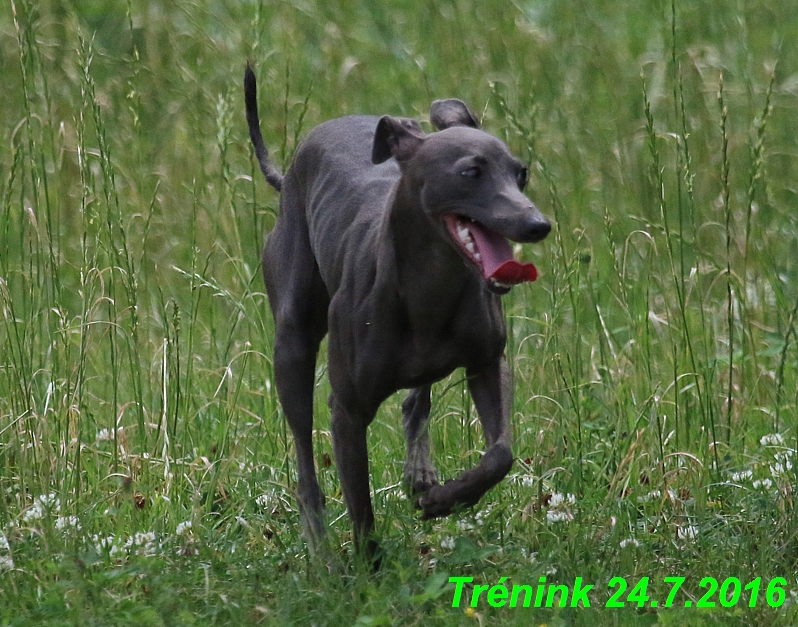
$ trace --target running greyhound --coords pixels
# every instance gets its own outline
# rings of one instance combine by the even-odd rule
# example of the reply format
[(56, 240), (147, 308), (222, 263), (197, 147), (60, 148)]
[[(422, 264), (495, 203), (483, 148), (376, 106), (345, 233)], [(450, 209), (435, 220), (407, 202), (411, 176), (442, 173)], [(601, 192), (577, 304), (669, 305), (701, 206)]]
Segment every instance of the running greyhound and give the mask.
[[(480, 130), (478, 121), (464, 103), (454, 98), (432, 102), (430, 121), (439, 131), (425, 135), (415, 121), (387, 116), (346, 116), (318, 125), (299, 146), (284, 178), (270, 161), (259, 128), (255, 76), (248, 64), (245, 75), (245, 102), (250, 137), (266, 181), (281, 194), (279, 215), (262, 253), (265, 284), (275, 322), (274, 377), (283, 410), (293, 433), (298, 464), (298, 502), (305, 531), (312, 548), (325, 536), (324, 497), (318, 483), (312, 450), (313, 396), (317, 354), (321, 340), (328, 333), (328, 366), (334, 454), (357, 547), (373, 557), (375, 550), (366, 431), (382, 401), (399, 389), (411, 389), (401, 408), (408, 452), (403, 477), (425, 519), (447, 515), (456, 507), (473, 505), (508, 473), (513, 461), (510, 445), (511, 372), (504, 354), (506, 331), (500, 297), (516, 284), (537, 278), (533, 264), (514, 261), (510, 242), (540, 242), (552, 226), (523, 193), (529, 171), (502, 141)], [(428, 430), (431, 384), (462, 367), (483, 428), (486, 448), (479, 465), (442, 484), (429, 455)]]

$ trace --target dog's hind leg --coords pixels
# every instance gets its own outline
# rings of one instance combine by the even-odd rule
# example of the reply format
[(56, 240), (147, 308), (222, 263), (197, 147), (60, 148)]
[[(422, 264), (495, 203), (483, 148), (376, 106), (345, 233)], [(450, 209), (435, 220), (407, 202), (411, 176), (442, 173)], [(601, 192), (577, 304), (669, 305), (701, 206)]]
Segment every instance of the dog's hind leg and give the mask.
[(312, 446), (313, 420), (313, 399), (316, 361), (319, 345), (327, 330), (327, 308), (329, 299), (310, 247), (303, 212), (295, 207), (288, 207), (284, 197), (280, 216), (264, 248), (263, 265), (266, 287), (275, 321), (274, 376), (283, 411), (293, 434), (298, 466), (298, 502), (303, 525), (312, 550), (317, 549), (325, 533), (324, 507), (325, 499), (317, 479)]
[(407, 444), (407, 457), (404, 469), (404, 482), (407, 490), (412, 496), (428, 492), (432, 486), (438, 484), (438, 473), (430, 457), (428, 430), (431, 405), (430, 398), (430, 385), (412, 389), (402, 404), (403, 423)]

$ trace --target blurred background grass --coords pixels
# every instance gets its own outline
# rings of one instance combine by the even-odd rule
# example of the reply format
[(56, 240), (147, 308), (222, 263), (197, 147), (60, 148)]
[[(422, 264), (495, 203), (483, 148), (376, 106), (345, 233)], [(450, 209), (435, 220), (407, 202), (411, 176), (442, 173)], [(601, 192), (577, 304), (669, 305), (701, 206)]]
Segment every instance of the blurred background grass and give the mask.
[[(798, 551), (794, 509), (798, 352), (795, 335), (797, 283), (798, 13), (791, 1), (689, 2), (312, 2), (79, 2), (13, 0), (0, 11), (0, 200), (0, 517), (17, 567), (0, 575), (0, 620), (42, 623), (87, 620), (191, 624), (191, 620), (365, 624), (459, 623), (439, 583), (441, 573), (531, 579), (554, 569), (564, 578), (654, 575), (772, 576), (795, 573)], [(275, 217), (278, 198), (262, 181), (248, 144), (241, 86), (246, 59), (258, 70), (261, 126), (275, 161), (285, 168), (302, 135), (318, 122), (347, 113), (401, 114), (425, 119), (433, 98), (459, 96), (532, 167), (529, 195), (557, 225), (547, 242), (521, 252), (541, 269), (541, 280), (504, 298), (516, 375), (514, 474), (485, 498), (482, 513), (422, 526), (398, 487), (403, 456), (398, 395), (387, 402), (370, 433), (376, 512), (388, 559), (381, 580), (353, 574), (347, 584), (309, 576), (293, 498), (292, 448), (271, 381), (272, 326), (260, 276), (259, 251)], [(481, 435), (462, 380), (456, 375), (438, 389), (431, 430), (440, 469), (449, 478), (479, 458)], [(350, 527), (341, 503), (328, 429), (324, 359), (320, 359), (316, 451), (330, 505), (334, 542), (348, 546)], [(152, 529), (184, 555), (108, 562), (90, 536), (125, 538)], [(37, 497), (59, 495), (60, 517), (77, 516), (81, 532), (63, 535), (53, 520), (25, 521)], [(596, 620), (592, 614), (502, 612), (481, 607), (491, 624)], [(563, 527), (547, 524), (546, 506), (555, 491), (577, 495), (575, 518)], [(755, 617), (720, 613), (717, 624), (770, 624), (775, 618), (760, 606)], [(667, 622), (669, 615), (625, 613), (610, 620)], [(618, 541), (633, 536), (642, 544), (637, 553), (620, 554)], [(174, 532), (186, 519), (195, 522), (190, 541)], [(91, 606), (96, 593), (117, 599), (102, 610)], [(699, 619), (687, 610), (672, 614), (681, 625)], [(775, 432), (782, 444), (762, 445), (761, 437)], [(149, 582), (131, 592), (129, 582), (140, 576)], [(240, 598), (235, 608), (219, 596)]]

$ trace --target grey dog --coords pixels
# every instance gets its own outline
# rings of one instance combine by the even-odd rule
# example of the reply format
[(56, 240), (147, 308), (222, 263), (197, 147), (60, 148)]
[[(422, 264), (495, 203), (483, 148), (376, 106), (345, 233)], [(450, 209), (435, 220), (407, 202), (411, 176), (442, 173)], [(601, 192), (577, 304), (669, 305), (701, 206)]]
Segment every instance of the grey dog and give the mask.
[[(270, 161), (259, 128), (255, 76), (248, 64), (244, 78), (248, 129), (261, 169), (268, 183), (281, 193), (279, 215), (262, 253), (265, 284), (275, 323), (274, 376), (282, 407), (293, 434), (298, 464), (298, 500), (303, 526), (312, 546), (323, 539), (325, 499), (317, 480), (312, 448), (314, 378), (319, 344), (327, 333), (333, 450), (357, 547), (373, 557), (375, 549), (366, 430), (384, 400), (399, 389), (411, 389), (401, 408), (408, 452), (403, 477), (425, 519), (447, 515), (456, 507), (473, 505), (508, 473), (513, 461), (510, 443), (511, 372), (504, 355), (506, 332), (500, 297), (518, 283), (536, 279), (535, 266), (514, 261), (510, 242), (537, 242), (546, 237), (552, 226), (523, 193), (529, 171), (501, 141), (483, 131), (467, 106), (457, 99), (437, 100), (431, 105), (431, 122), (439, 131), (425, 135), (415, 121), (387, 116), (346, 116), (320, 124), (302, 141), (284, 178)], [(459, 368), (464, 368), (469, 389), (483, 428), (486, 448), (479, 465), (442, 484), (430, 458), (428, 436), (431, 385)]]

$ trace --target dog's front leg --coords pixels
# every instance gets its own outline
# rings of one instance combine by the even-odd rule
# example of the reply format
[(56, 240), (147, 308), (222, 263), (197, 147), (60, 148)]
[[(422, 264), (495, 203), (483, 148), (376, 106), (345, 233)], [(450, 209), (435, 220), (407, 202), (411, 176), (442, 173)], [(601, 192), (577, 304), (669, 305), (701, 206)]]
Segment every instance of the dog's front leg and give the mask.
[(367, 427), (370, 421), (346, 409), (332, 396), (330, 405), (332, 410), (331, 427), (335, 457), (347, 509), (354, 528), (354, 535), (356, 547), (359, 552), (364, 552), (369, 559), (373, 558), (377, 548), (377, 542), (373, 539), (374, 517), (370, 495), (368, 450), (367, 445)]
[(407, 444), (407, 458), (404, 469), (404, 482), (408, 493), (417, 495), (425, 493), (434, 485), (438, 484), (438, 473), (430, 457), (428, 430), (431, 405), (430, 398), (430, 385), (425, 385), (411, 390), (402, 405), (403, 423)]
[(443, 484), (433, 486), (428, 493), (419, 499), (419, 504), (423, 511), (422, 519), (428, 519), (448, 515), (456, 505), (470, 506), (476, 504), (486, 492), (504, 478), (512, 466), (513, 458), (510, 446), (510, 431), (509, 416), (512, 399), (512, 383), (510, 369), (503, 356), (487, 368), (477, 372), (467, 372), (469, 388), (482, 424), (486, 443), (486, 450), (478, 466), (463, 473), (458, 477)]

